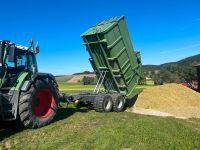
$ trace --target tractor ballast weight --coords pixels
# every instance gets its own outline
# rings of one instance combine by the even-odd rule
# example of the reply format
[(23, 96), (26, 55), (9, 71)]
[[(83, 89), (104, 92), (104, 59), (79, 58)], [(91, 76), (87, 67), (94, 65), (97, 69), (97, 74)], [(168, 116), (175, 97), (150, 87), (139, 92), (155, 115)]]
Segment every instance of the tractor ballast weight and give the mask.
[(103, 86), (107, 92), (115, 93), (119, 93), (127, 97), (134, 95), (134, 89), (140, 78), (142, 78), (142, 66), (140, 54), (139, 52), (135, 52), (133, 48), (127, 27), (126, 26), (125, 19), (122, 15), (122, 17), (117, 17), (106, 20), (96, 24), (89, 29), (81, 35), (87, 50), (91, 58), (89, 59), (92, 66), (98, 78), (104, 76)]

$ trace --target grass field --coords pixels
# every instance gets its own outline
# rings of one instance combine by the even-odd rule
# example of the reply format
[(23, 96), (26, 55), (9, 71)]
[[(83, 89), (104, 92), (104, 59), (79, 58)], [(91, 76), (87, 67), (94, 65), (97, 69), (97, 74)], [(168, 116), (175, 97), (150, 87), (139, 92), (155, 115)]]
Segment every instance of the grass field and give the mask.
[(73, 77), (73, 75), (66, 75), (62, 76), (58, 76), (56, 77), (56, 81), (59, 83), (65, 83)]
[(4, 131), (0, 131), (0, 145), (1, 149), (19, 149), (17, 150), (26, 149), (72, 149), (76, 150), (81, 149), (108, 149), (106, 150), (115, 149), (114, 150), (126, 148), (137, 150), (154, 149), (183, 149), (187, 150), (196, 149), (200, 149), (200, 120), (194, 119), (186, 120), (182, 120), (171, 118), (152, 117), (150, 116), (138, 115), (126, 112), (120, 113), (98, 113), (94, 111), (90, 111), (86, 109), (82, 109), (78, 111), (72, 107), (67, 108), (67, 110), (64, 105), (59, 110), (58, 114), (53, 123), (45, 127), (38, 129), (20, 130)]
[[(81, 84), (75, 84), (63, 83), (59, 83), (59, 88), (61, 92), (71, 93), (84, 92), (89, 92), (93, 91), (93, 90), (95, 86), (96, 85), (84, 85), (80, 83)], [(135, 90), (136, 93), (141, 91), (146, 88), (153, 86), (151, 85), (136, 85)], [(103, 87), (101, 88), (102, 92), (104, 90)]]
[[(113, 149), (118, 150), (125, 149), (140, 150), (153, 149), (151, 150), (160, 149), (179, 149), (184, 150), (200, 149), (200, 119), (194, 119), (182, 120), (169, 117), (166, 118), (140, 115), (128, 112), (114, 113), (116, 112), (106, 113), (98, 113), (94, 111), (83, 108), (79, 110), (70, 105), (66, 109), (66, 104), (61, 104), (58, 113), (53, 122), (49, 125), (39, 129), (34, 129), (22, 130), (14, 128), (7, 130), (0, 127), (0, 150), (7, 149), (15, 149), (19, 150), (24, 149), (64, 149), (68, 150), (91, 149), (97, 149), (101, 150), (104, 149), (109, 150)], [(73, 85), (68, 85), (60, 84), (60, 91), (78, 91), (83, 89), (92, 90), (93, 86)], [(138, 92), (147, 86), (137, 86)]]
[(93, 91), (93, 90), (95, 86), (96, 85), (84, 85), (80, 83), (81, 84), (75, 84), (63, 83), (59, 83), (59, 88), (61, 92), (74, 93), (87, 91), (88, 92)]

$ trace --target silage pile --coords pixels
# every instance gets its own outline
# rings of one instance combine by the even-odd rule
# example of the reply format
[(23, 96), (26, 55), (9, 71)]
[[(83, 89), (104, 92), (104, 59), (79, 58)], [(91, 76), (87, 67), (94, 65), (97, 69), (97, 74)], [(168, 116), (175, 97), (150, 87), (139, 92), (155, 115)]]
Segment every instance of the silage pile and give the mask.
[(176, 117), (181, 118), (190, 118), (194, 117), (196, 118), (200, 118), (200, 93), (198, 93), (186, 87), (182, 86), (178, 84), (164, 84), (166, 85), (157, 86), (145, 89), (138, 97), (136, 102), (132, 109), (130, 110), (132, 111), (140, 109), (144, 110), (156, 110), (156, 111), (168, 113)]

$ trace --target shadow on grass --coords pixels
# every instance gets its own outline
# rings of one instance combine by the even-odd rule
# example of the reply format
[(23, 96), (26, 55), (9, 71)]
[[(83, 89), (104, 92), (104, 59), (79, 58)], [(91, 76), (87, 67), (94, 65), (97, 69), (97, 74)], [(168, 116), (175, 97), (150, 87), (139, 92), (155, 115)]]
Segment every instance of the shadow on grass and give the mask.
[(22, 131), (23, 129), (19, 127), (17, 122), (11, 121), (13, 122), (5, 122), (7, 123), (0, 121), (0, 141), (1, 141), (6, 138), (10, 137), (12, 135), (17, 133), (18, 132)]
[[(25, 129), (20, 128), (18, 124), (15, 122), (5, 122), (7, 123), (0, 121), (0, 141), (13, 135), (24, 130)], [(75, 113), (77, 112), (81, 112), (84, 113), (89, 111), (89, 109), (85, 108), (78, 109), (76, 108), (59, 108), (57, 113), (53, 121), (51, 122), (54, 122), (65, 119), (69, 117)], [(33, 129), (36, 130), (38, 129)]]
[[(2, 123), (0, 120), (0, 141), (1, 141), (6, 138), (10, 137), (12, 135), (22, 131), (23, 129), (18, 126), (16, 122), (14, 122)], [(77, 112), (85, 113), (91, 110), (92, 109), (90, 109), (86, 107), (78, 108), (70, 107), (66, 108), (60, 107), (58, 110), (57, 114), (52, 122), (54, 122), (65, 119), (69, 117)], [(135, 96), (127, 100), (126, 107), (128, 108), (133, 107), (138, 97), (138, 94), (135, 95)]]
[(89, 111), (89, 109), (87, 108), (59, 108), (59, 109), (56, 116), (55, 117), (53, 121), (54, 122), (65, 119), (69, 117), (75, 113), (78, 112), (85, 113)]
[(128, 108), (133, 107), (135, 103), (137, 100), (139, 94), (136, 94), (136, 95), (129, 99), (127, 99), (126, 104), (127, 109)]

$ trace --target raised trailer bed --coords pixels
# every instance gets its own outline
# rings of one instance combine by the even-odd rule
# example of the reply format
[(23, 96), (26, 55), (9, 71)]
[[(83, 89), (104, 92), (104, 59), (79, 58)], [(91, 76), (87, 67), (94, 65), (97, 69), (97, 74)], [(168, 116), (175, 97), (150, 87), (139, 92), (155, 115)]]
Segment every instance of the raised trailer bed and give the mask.
[[(83, 93), (68, 95), (64, 95), (68, 100), (73, 102), (79, 106), (79, 104), (84, 104), (95, 109), (97, 111), (103, 111), (107, 112), (112, 110), (117, 111), (122, 111), (124, 108), (125, 100), (127, 97), (131, 97), (135, 95), (134, 90), (135, 86), (142, 77), (142, 66), (140, 54), (139, 52), (135, 52), (132, 45), (127, 27), (126, 26), (125, 19), (122, 15), (122, 17), (117, 17), (102, 21), (93, 26), (81, 35), (87, 50), (90, 56), (89, 60), (96, 74), (98, 81), (92, 93)], [(99, 93), (100, 89), (103, 84), (105, 91), (104, 93)]]

